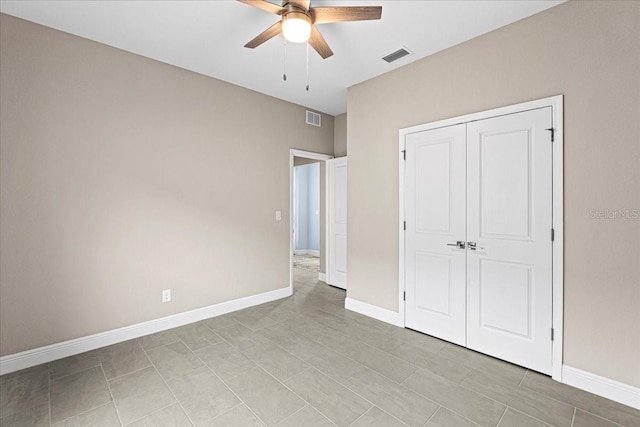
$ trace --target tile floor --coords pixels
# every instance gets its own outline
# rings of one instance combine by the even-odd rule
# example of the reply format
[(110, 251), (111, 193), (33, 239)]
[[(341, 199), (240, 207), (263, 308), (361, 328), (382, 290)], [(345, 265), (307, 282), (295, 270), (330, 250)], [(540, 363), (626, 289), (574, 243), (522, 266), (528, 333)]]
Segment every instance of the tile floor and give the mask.
[(319, 271), (320, 263), (320, 258), (316, 256), (310, 255), (297, 255), (293, 254), (293, 262), (294, 268), (299, 269), (303, 269), (309, 271), (316, 272), (316, 276)]
[(287, 427), (338, 426), (427, 426), (431, 427), (482, 426), (574, 426), (640, 426), (640, 411), (557, 383), (541, 375), (406, 329), (402, 329), (344, 310), (344, 292), (316, 281), (317, 274), (297, 268), (295, 292), (292, 297), (82, 354), (0, 377), (0, 426), (278, 426)]

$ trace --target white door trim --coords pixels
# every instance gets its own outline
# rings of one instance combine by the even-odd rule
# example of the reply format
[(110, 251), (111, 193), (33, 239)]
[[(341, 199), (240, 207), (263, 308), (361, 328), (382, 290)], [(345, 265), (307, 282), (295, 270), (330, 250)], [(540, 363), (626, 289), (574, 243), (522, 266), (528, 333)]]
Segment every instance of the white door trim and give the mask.
[(404, 300), (405, 284), (404, 266), (405, 262), (405, 240), (404, 229), (405, 211), (404, 207), (405, 169), (404, 153), (406, 136), (413, 133), (510, 114), (546, 107), (552, 107), (552, 120), (554, 132), (553, 153), (552, 192), (553, 226), (555, 233), (555, 238), (553, 242), (553, 257), (552, 261), (553, 269), (553, 316), (554, 340), (552, 344), (553, 351), (552, 364), (552, 379), (562, 382), (563, 328), (563, 256), (564, 252), (563, 239), (563, 103), (563, 94), (550, 97), (498, 108), (406, 128), (399, 129), (399, 269), (398, 304), (400, 317), (404, 324), (405, 314), (405, 304)]
[[(290, 243), (289, 256), (289, 288), (293, 293), (293, 264), (294, 238), (294, 196), (295, 198), (294, 187), (295, 178), (294, 171), (294, 158), (298, 157), (323, 161), (329, 160), (334, 158), (334, 156), (325, 154), (295, 149), (289, 149), (290, 174), (289, 179), (289, 224)], [(328, 229), (328, 199), (329, 193), (328, 188), (327, 169), (325, 165), (325, 207), (324, 211), (325, 225), (325, 270), (327, 270), (328, 260), (328, 240), (329, 236)]]

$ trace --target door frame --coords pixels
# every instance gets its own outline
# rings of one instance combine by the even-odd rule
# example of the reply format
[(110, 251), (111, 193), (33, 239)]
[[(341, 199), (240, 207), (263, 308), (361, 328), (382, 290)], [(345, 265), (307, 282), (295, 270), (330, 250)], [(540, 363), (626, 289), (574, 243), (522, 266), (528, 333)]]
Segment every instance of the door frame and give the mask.
[(552, 325), (554, 332), (554, 338), (552, 342), (552, 378), (562, 383), (563, 341), (563, 275), (564, 271), (563, 258), (564, 251), (563, 204), (563, 94), (549, 97), (437, 121), (405, 128), (399, 130), (399, 265), (399, 291), (398, 298), (399, 315), (403, 328), (405, 324), (405, 305), (404, 296), (406, 284), (405, 279), (405, 235), (404, 231), (405, 209), (405, 184), (404, 180), (405, 170), (404, 152), (405, 148), (405, 137), (410, 134), (480, 120), (547, 107), (552, 107), (552, 125), (554, 132), (552, 147), (552, 224), (555, 236), (552, 245)]
[(326, 154), (319, 153), (295, 149), (289, 149), (289, 163), (290, 167), (289, 176), (289, 262), (289, 282), (290, 294), (293, 294), (293, 253), (295, 245), (294, 238), (294, 205), (295, 191), (294, 158), (299, 157), (309, 159), (318, 160), (325, 163), (325, 207), (324, 211), (325, 225), (325, 251), (324, 255), (325, 261), (325, 270), (327, 270), (326, 266), (328, 257), (328, 202), (329, 198), (328, 177), (326, 161), (334, 158), (334, 156)]

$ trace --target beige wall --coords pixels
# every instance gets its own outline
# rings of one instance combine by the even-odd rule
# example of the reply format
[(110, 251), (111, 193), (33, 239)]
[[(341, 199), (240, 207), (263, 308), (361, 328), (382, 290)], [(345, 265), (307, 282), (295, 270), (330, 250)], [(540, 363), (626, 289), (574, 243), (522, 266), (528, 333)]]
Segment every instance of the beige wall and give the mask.
[(585, 2), (571, 1), (351, 88), (348, 92), (349, 209), (348, 260), (348, 296), (393, 311), (398, 311), (398, 130), (404, 127), (564, 93), (565, 157), (565, 299), (564, 304), (565, 322), (564, 361), (568, 365), (635, 386), (640, 386), (640, 220), (614, 220), (592, 219), (590, 209), (640, 209), (640, 2)]
[(334, 157), (342, 157), (347, 156), (347, 113), (342, 114), (334, 117)]
[(316, 160), (299, 157), (294, 157), (294, 166), (300, 166), (313, 163), (320, 163), (319, 167), (320, 169), (320, 187), (319, 192), (320, 202), (319, 206), (320, 210), (320, 240), (319, 245), (320, 257), (319, 273), (326, 273), (326, 263), (325, 259), (326, 255), (325, 253), (326, 249), (326, 233), (325, 229), (326, 225), (326, 189), (325, 162)]
[[(289, 148), (294, 148), (331, 154), (333, 150), (333, 117), (324, 115), (322, 128), (305, 125), (305, 108), (187, 71), (4, 15), (0, 17), (1, 201), (0, 228), (0, 353), (5, 355), (288, 286)], [(161, 289), (172, 288), (173, 302), (161, 304)], [(275, 222), (275, 210), (282, 210), (284, 221)]]

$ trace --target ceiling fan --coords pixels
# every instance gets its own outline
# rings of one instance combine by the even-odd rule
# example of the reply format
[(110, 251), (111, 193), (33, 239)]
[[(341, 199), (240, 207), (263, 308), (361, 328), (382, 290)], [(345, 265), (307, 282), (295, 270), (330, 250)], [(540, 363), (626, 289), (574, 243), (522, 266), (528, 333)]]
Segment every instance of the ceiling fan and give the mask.
[(320, 55), (324, 60), (334, 54), (323, 37), (317, 29), (316, 24), (366, 20), (376, 20), (381, 18), (382, 7), (378, 6), (364, 7), (310, 7), (310, 0), (282, 0), (282, 7), (266, 0), (237, 0), (243, 3), (250, 5), (271, 13), (281, 16), (281, 20), (276, 23), (247, 43), (245, 47), (253, 49), (270, 39), (282, 33), (287, 41), (298, 43), (307, 41)]

